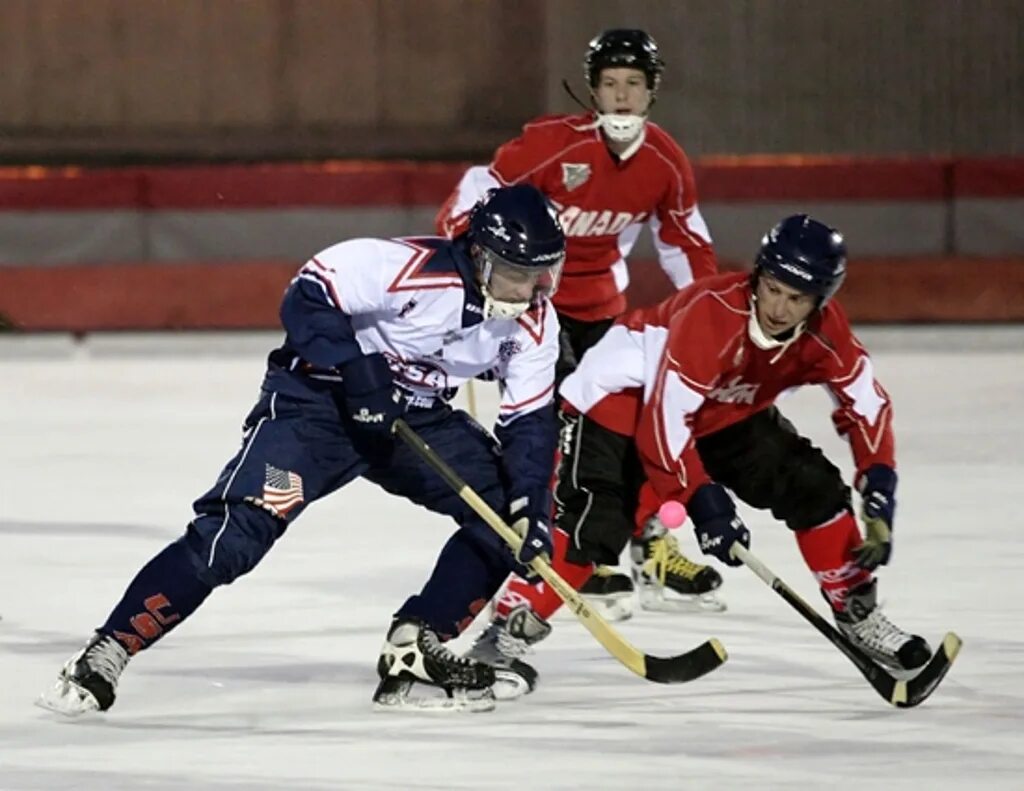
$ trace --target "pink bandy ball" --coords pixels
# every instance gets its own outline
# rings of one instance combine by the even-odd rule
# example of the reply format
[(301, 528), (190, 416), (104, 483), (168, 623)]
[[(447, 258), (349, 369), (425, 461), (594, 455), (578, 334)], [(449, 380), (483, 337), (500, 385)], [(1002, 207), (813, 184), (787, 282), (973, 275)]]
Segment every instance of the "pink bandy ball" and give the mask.
[(675, 529), (682, 525), (686, 519), (687, 513), (685, 506), (677, 501), (665, 501), (658, 510), (658, 519), (669, 529)]

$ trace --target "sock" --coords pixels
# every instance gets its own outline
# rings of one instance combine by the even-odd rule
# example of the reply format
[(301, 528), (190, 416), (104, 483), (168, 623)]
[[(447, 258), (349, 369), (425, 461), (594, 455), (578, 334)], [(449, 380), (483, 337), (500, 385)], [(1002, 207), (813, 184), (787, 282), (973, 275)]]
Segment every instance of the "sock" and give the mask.
[(872, 574), (854, 564), (852, 550), (862, 542), (861, 535), (853, 515), (845, 510), (830, 520), (816, 527), (795, 531), (797, 543), (807, 565), (818, 581), (823, 593), (835, 612), (845, 611), (845, 601), (848, 591), (872, 579)]
[[(524, 603), (528, 604), (537, 615), (547, 620), (560, 608), (563, 602), (556, 592), (542, 580), (533, 585), (518, 577), (513, 577), (495, 604), (496, 617), (505, 618), (513, 608)], [(566, 550), (568, 546), (568, 535), (557, 527), (553, 532), (553, 545), (552, 567), (571, 587), (578, 590), (591, 575), (594, 568), (592, 564), (582, 565), (571, 563), (565, 559)]]
[(213, 589), (198, 577), (193, 553), (183, 537), (169, 545), (148, 562), (136, 575), (102, 627), (96, 631), (115, 637), (131, 655), (151, 645), (181, 623), (197, 609)]

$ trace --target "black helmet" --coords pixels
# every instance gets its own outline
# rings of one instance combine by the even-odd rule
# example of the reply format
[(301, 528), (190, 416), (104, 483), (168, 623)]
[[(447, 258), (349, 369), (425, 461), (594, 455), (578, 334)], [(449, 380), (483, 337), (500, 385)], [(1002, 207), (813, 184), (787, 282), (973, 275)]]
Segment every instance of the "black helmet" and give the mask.
[(656, 92), (664, 67), (664, 63), (660, 56), (658, 46), (652, 37), (643, 30), (633, 29), (612, 29), (605, 31), (590, 41), (584, 60), (584, 75), (589, 87), (596, 88), (602, 69), (619, 67), (640, 69), (646, 75), (648, 89)]

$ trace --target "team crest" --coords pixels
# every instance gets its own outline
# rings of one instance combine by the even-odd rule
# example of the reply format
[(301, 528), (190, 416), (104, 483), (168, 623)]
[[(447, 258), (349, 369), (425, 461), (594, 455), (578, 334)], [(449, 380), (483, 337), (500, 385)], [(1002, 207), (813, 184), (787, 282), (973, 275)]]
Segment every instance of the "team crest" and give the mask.
[(565, 188), (570, 191), (575, 189), (582, 185), (589, 179), (591, 172), (590, 165), (585, 163), (562, 163), (563, 181)]
[(516, 338), (505, 338), (500, 342), (499, 349), (499, 357), (501, 361), (507, 363), (514, 356), (522, 351), (522, 344)]

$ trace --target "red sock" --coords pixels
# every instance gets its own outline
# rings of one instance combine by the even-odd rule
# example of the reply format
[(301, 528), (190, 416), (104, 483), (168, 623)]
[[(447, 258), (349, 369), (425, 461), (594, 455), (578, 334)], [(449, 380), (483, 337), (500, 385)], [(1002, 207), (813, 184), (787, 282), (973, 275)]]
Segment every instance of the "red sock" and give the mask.
[(795, 531), (797, 543), (807, 565), (817, 579), (822, 590), (834, 610), (842, 612), (845, 608), (845, 599), (848, 591), (871, 579), (872, 574), (854, 564), (852, 550), (862, 542), (861, 535), (853, 515), (847, 511), (843, 511), (831, 520), (810, 529)]
[[(532, 585), (515, 575), (500, 595), (495, 605), (495, 612), (498, 617), (506, 617), (513, 608), (524, 603), (528, 604), (535, 613), (545, 620), (549, 619), (562, 605), (562, 599), (542, 580)], [(577, 591), (591, 575), (594, 568), (592, 564), (582, 565), (571, 563), (564, 558), (568, 545), (568, 535), (557, 527), (553, 532), (553, 547), (552, 568)]]
[(642, 538), (649, 519), (657, 514), (662, 501), (647, 480), (641, 486), (638, 496), (638, 503), (635, 512), (635, 526), (633, 534), (633, 538)]

